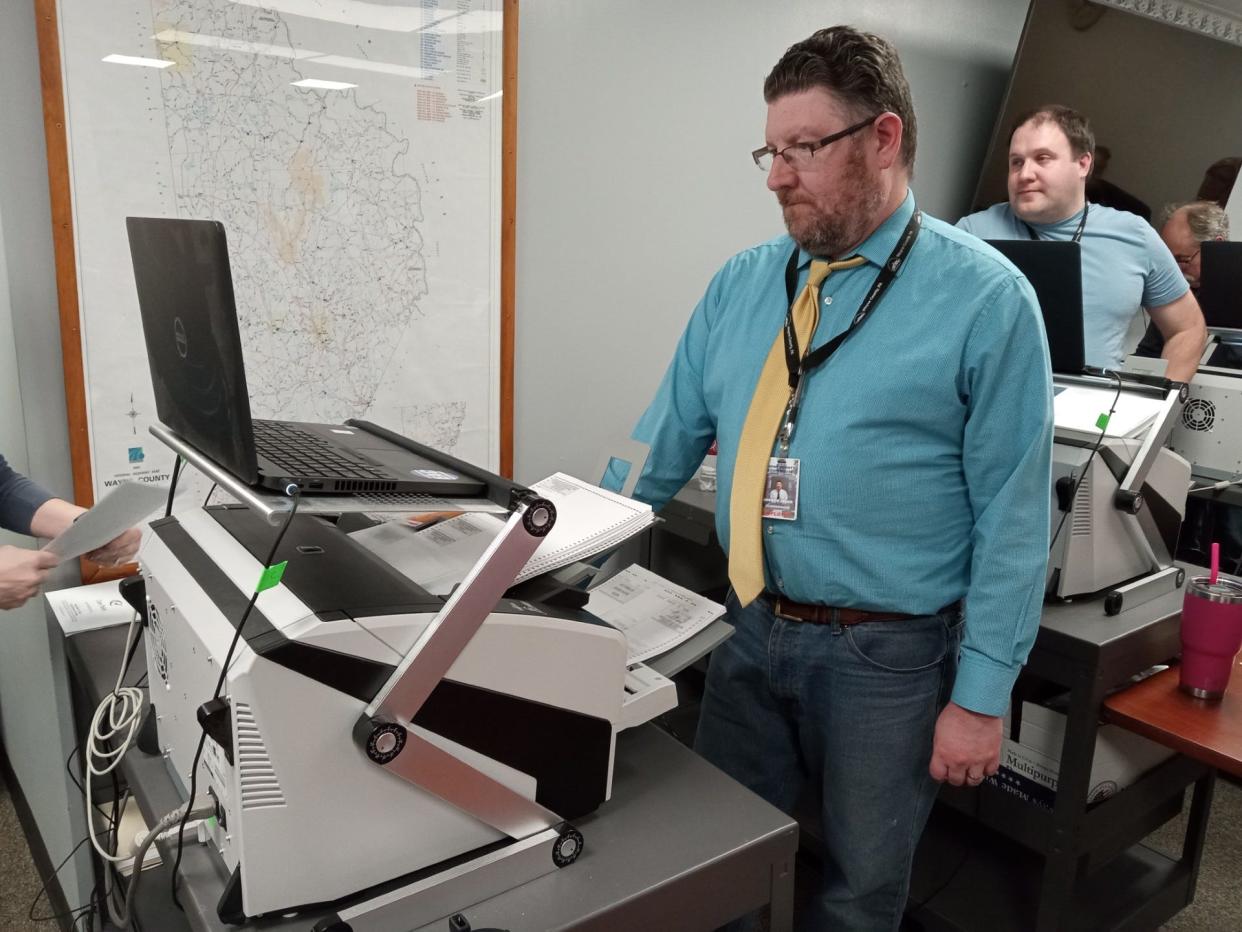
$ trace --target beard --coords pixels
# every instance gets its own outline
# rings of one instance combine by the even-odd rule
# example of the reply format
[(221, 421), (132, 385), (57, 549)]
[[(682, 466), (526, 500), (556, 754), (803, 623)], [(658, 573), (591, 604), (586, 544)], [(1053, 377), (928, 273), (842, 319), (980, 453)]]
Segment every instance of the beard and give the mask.
[[(834, 257), (859, 244), (875, 225), (876, 215), (883, 203), (884, 197), (879, 180), (868, 173), (863, 152), (857, 145), (852, 150), (837, 186), (838, 196), (834, 205), (826, 209), (817, 204), (782, 191), (778, 195), (787, 229), (791, 237), (803, 250), (815, 256)], [(794, 211), (795, 206), (809, 209)]]

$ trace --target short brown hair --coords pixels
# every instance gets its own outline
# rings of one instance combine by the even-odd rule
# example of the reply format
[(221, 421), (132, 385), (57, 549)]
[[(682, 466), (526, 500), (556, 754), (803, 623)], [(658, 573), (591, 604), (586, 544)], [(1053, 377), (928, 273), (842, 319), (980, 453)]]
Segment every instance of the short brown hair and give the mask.
[(838, 96), (859, 118), (891, 111), (901, 119), (903, 126), (901, 158), (907, 168), (913, 170), (916, 147), (916, 119), (910, 91), (896, 49), (886, 39), (846, 26), (836, 26), (820, 30), (789, 48), (764, 80), (764, 100), (769, 103), (786, 95), (821, 87)]
[(1061, 129), (1069, 141), (1072, 154), (1077, 158), (1084, 154), (1091, 154), (1094, 159), (1095, 138), (1088, 119), (1084, 115), (1069, 107), (1057, 104), (1046, 104), (1020, 114), (1012, 123), (1009, 137), (1010, 143), (1018, 128), (1029, 122), (1034, 122), (1036, 125), (1051, 121)]

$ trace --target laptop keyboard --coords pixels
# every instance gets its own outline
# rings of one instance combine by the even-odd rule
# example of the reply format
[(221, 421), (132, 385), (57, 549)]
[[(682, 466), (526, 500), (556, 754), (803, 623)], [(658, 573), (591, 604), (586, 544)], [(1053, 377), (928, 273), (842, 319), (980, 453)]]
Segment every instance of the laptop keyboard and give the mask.
[(313, 434), (283, 422), (254, 419), (253, 426), (256, 451), (268, 459), (281, 471), (292, 477), (359, 478), (391, 479), (391, 474), (364, 461), (344, 455), (340, 449)]

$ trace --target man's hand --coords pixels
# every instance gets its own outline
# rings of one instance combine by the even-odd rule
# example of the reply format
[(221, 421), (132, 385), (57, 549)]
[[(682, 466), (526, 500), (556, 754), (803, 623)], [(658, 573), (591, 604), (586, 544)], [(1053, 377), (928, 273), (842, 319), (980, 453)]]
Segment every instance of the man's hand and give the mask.
[(936, 724), (932, 757), (929, 769), (931, 776), (938, 781), (959, 786), (965, 784), (975, 786), (997, 771), (1003, 730), (1003, 718), (972, 712), (950, 701), (941, 713)]
[(37, 594), (49, 571), (60, 561), (54, 554), (39, 550), (28, 550), (3, 544), (0, 548), (0, 610), (18, 607)]
[(87, 554), (87, 559), (99, 564), (107, 566), (116, 566), (132, 562), (141, 541), (141, 532), (135, 528), (131, 528), (101, 547)]

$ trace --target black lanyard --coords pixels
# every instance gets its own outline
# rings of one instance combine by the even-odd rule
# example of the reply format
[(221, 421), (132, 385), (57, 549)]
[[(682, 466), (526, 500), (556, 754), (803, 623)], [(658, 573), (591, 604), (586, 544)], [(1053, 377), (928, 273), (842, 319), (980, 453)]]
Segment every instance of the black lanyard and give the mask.
[(848, 328), (814, 351), (801, 357), (792, 318), (792, 312), (798, 272), (799, 250), (796, 246), (787, 264), (785, 278), (787, 297), (789, 305), (784, 325), (784, 343), (791, 395), (785, 411), (784, 424), (779, 435), (783, 450), (787, 450), (793, 432), (806, 375), (826, 363), (852, 333), (860, 327), (875, 309), (897, 275), (916, 240), (921, 227), (921, 211), (915, 209), (893, 250), (882, 266)]
[[(1081, 242), (1089, 209), (1089, 202), (1084, 202), (1084, 206), (1082, 216), (1071, 241), (1075, 243)], [(1027, 223), (1023, 221), (1031, 240), (1041, 240), (1040, 235)]]

